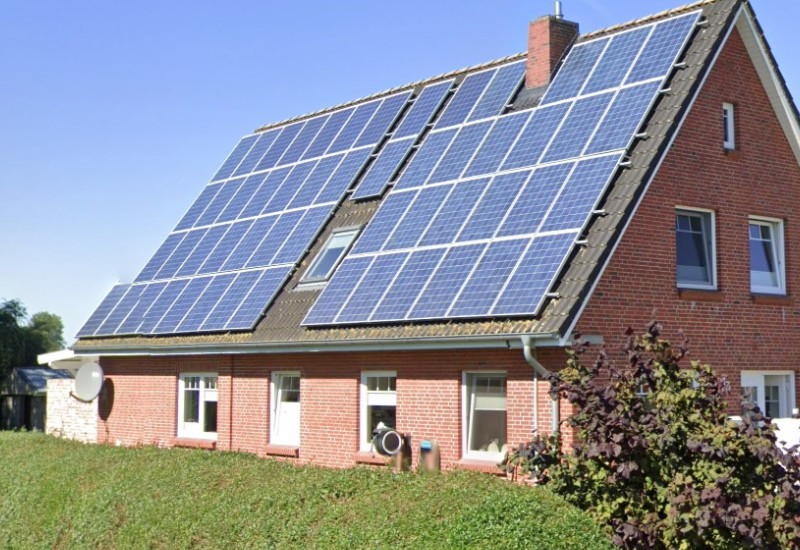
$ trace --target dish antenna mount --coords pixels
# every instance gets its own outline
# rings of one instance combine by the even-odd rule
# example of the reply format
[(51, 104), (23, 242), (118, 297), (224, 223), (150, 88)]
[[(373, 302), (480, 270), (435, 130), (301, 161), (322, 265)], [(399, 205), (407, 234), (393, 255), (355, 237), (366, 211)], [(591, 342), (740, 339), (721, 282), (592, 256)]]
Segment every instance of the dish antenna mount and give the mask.
[(99, 364), (93, 362), (83, 365), (78, 371), (75, 378), (75, 392), (70, 395), (83, 402), (90, 402), (97, 397), (102, 388), (103, 382), (103, 370)]

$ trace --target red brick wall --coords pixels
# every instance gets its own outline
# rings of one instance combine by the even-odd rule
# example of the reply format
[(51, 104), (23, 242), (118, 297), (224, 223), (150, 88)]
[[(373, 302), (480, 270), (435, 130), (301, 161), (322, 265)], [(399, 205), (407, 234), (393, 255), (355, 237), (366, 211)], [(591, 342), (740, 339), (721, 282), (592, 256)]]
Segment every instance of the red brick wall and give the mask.
[[(800, 231), (797, 226), (800, 195), (800, 169), (737, 31), (730, 37), (679, 134), (611, 260), (576, 328), (585, 334), (604, 334), (609, 350), (616, 351), (624, 343), (623, 330), (629, 325), (641, 330), (653, 316), (664, 323), (667, 335), (676, 340), (679, 328), (691, 339), (691, 358), (712, 364), (718, 371), (728, 376), (734, 390), (731, 413), (739, 412), (740, 370), (749, 369), (797, 370), (800, 354), (797, 348), (800, 281)], [(718, 292), (680, 292), (676, 286), (676, 264), (674, 210), (677, 205), (713, 209), (716, 217)], [(751, 214), (785, 219), (786, 263), (788, 298), (762, 301), (750, 293), (748, 218)], [(724, 151), (722, 132), (722, 102), (735, 104), (736, 151)]]
[[(439, 442), (443, 467), (449, 467), (462, 458), (462, 376), (465, 371), (506, 371), (508, 375), (507, 396), (508, 437), (512, 445), (529, 440), (533, 427), (533, 371), (524, 359), (521, 349), (504, 350), (368, 353), (336, 353), (178, 357), (104, 357), (101, 362), (106, 374), (106, 391), (113, 387), (113, 399), (105, 395), (99, 430), (99, 441), (107, 443), (172, 445), (176, 434), (177, 410), (177, 377), (180, 372), (218, 372), (218, 449), (249, 452), (265, 456), (269, 439), (269, 379), (272, 371), (299, 371), (301, 375), (300, 461), (335, 467), (353, 466), (359, 445), (361, 373), (367, 371), (397, 371), (397, 429), (411, 436), (414, 464), (421, 439), (433, 439)], [(540, 402), (541, 428), (549, 432), (550, 406), (545, 383), (540, 383)]]

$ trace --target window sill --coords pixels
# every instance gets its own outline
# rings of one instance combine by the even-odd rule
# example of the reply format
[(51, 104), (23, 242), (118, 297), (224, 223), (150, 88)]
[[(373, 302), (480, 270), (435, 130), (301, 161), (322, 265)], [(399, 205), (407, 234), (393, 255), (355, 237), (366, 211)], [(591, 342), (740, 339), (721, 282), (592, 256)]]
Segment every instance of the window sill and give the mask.
[(280, 456), (284, 457), (297, 458), (299, 457), (299, 447), (297, 446), (284, 445), (268, 444), (265, 451), (267, 455)]
[(724, 295), (718, 290), (704, 290), (698, 289), (678, 288), (679, 297), (683, 300), (688, 301), (717, 302), (722, 302), (724, 299)]
[(725, 146), (723, 149), (725, 156), (733, 160), (737, 160), (741, 158), (742, 155), (740, 150), (735, 147)]
[(355, 462), (359, 464), (386, 465), (389, 463), (390, 458), (371, 451), (360, 451), (355, 453), (354, 458)]
[(181, 437), (176, 437), (172, 443), (174, 447), (189, 448), (195, 448), (209, 450), (215, 450), (217, 445), (216, 440)]
[(505, 475), (505, 472), (498, 466), (498, 462), (494, 461), (463, 458), (455, 464), (457, 468), (464, 470), (501, 475)]
[(753, 293), (751, 296), (753, 304), (781, 306), (788, 306), (793, 305), (793, 301), (789, 296), (780, 294), (769, 294)]

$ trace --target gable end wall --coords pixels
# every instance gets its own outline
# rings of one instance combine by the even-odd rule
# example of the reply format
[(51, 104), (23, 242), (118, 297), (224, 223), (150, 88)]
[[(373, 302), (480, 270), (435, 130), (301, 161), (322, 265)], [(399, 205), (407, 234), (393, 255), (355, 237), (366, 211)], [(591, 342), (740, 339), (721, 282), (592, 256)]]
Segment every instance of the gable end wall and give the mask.
[[(711, 364), (730, 379), (733, 389), (731, 413), (737, 413), (740, 394), (740, 370), (797, 370), (800, 353), (797, 349), (800, 283), (800, 170), (737, 29), (731, 34), (667, 156), (635, 214), (575, 328), (584, 334), (602, 334), (613, 357), (624, 343), (624, 329), (630, 325), (640, 333), (651, 318), (664, 322), (667, 337), (677, 341), (679, 329), (690, 339), (690, 358)], [(678, 205), (714, 210), (716, 221), (717, 292), (683, 291), (677, 290), (674, 213)], [(787, 297), (775, 298), (756, 297), (750, 292), (748, 216), (764, 216), (785, 220)], [(722, 102), (735, 104), (736, 151), (724, 151), (722, 144)]]

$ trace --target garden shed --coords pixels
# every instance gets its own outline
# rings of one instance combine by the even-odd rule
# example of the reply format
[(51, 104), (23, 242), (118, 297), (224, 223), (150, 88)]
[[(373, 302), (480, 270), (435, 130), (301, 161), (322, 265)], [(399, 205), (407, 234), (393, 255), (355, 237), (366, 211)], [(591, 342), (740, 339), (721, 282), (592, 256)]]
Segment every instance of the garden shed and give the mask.
[(62, 379), (73, 377), (67, 370), (56, 370), (45, 367), (17, 367), (4, 379), (0, 381), (0, 430), (15, 430), (22, 429), (43, 431), (45, 426), (46, 397), (47, 393), (47, 381), (51, 379)]

